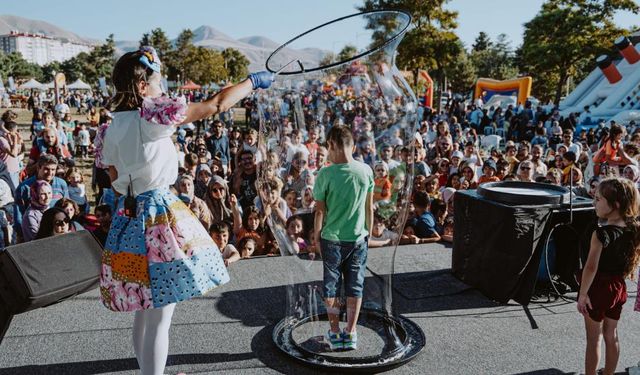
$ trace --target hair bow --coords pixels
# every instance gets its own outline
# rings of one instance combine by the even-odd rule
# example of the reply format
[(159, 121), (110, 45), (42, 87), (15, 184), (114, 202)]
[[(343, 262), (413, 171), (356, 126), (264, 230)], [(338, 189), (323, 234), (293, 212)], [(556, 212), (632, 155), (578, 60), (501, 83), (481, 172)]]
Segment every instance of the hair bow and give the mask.
[(142, 55), (139, 59), (141, 63), (150, 69), (156, 72), (160, 73), (161, 69), (161, 63), (156, 51), (153, 47), (149, 46), (142, 46), (139, 51)]

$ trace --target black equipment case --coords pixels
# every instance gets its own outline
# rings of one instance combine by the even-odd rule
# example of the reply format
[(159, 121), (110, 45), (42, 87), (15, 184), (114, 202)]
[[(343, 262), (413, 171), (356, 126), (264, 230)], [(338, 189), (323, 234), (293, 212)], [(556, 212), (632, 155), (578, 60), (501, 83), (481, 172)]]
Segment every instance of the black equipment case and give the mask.
[(0, 253), (0, 304), (4, 305), (4, 310), (14, 315), (56, 303), (92, 289), (98, 286), (100, 273), (102, 247), (89, 231), (84, 230), (10, 246)]

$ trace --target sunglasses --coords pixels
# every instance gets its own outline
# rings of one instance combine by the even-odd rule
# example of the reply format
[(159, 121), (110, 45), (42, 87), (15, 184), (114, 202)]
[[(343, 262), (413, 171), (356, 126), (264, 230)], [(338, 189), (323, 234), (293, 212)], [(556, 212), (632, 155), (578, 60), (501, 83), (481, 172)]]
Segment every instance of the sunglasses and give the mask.
[(241, 161), (244, 162), (253, 162), (253, 158), (241, 158)]
[(531, 168), (529, 167), (522, 167), (519, 169), (524, 170), (531, 170)]
[(215, 187), (210, 190), (213, 192), (224, 192), (225, 189), (221, 187)]
[(54, 223), (55, 226), (60, 227), (64, 226), (69, 224), (69, 219), (64, 218), (66, 219), (62, 220), (56, 220)]

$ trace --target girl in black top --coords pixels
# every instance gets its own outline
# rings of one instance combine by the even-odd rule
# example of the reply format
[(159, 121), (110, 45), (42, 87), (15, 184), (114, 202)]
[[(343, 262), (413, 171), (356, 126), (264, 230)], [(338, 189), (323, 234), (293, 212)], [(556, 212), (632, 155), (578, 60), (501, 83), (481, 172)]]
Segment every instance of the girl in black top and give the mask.
[(619, 356), (619, 347), (617, 331), (617, 325), (623, 306), (627, 298), (625, 278), (631, 276), (638, 265), (640, 254), (639, 247), (640, 241), (639, 224), (636, 220), (640, 212), (639, 207), (638, 190), (629, 180), (620, 178), (609, 178), (602, 181), (597, 188), (594, 203), (596, 214), (601, 219), (606, 220), (605, 224), (595, 230), (591, 236), (590, 251), (582, 273), (577, 309), (584, 316), (587, 341), (585, 359), (585, 374), (595, 375), (600, 359), (600, 340), (604, 337), (606, 352), (604, 374), (614, 374)]

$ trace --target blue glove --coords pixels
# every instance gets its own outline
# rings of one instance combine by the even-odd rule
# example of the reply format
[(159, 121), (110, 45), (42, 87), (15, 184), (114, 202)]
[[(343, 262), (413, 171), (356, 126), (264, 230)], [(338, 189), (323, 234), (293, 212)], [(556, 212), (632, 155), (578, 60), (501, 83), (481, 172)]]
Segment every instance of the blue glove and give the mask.
[(251, 73), (248, 77), (252, 84), (254, 90), (260, 88), (265, 89), (269, 88), (271, 84), (275, 79), (275, 74), (267, 71), (262, 71), (255, 73)]

